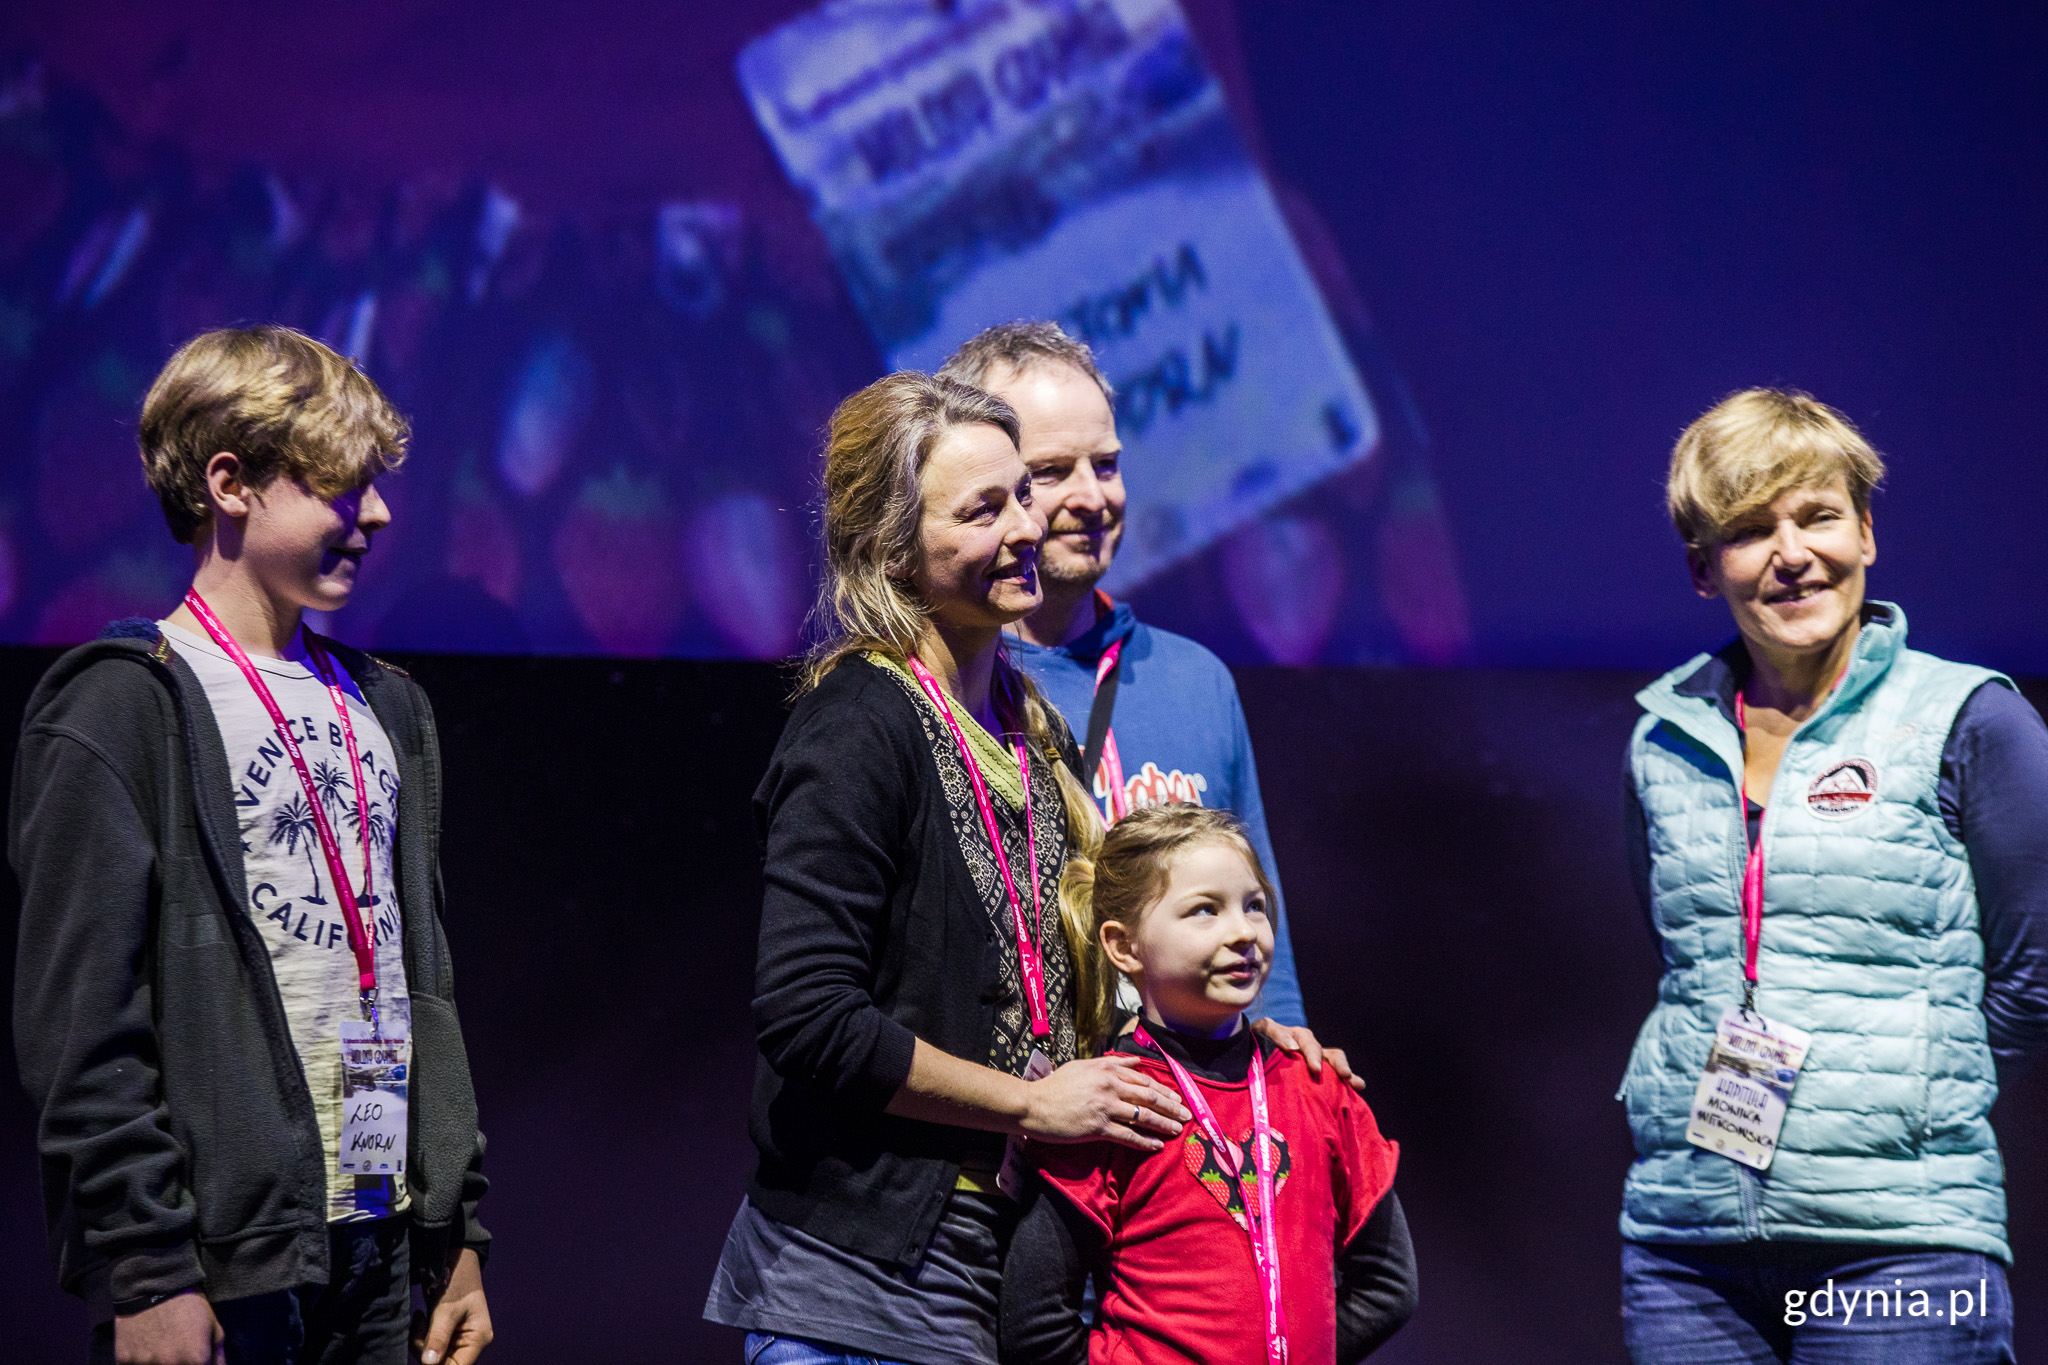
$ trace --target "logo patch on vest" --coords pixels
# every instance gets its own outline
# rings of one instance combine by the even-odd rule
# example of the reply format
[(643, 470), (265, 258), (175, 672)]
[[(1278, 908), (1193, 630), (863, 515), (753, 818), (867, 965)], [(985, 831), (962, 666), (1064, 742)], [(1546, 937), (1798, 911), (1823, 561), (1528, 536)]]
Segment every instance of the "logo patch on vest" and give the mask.
[(1877, 769), (1871, 761), (1863, 758), (1850, 758), (1836, 764), (1814, 780), (1807, 790), (1807, 803), (1811, 812), (1820, 817), (1832, 819), (1848, 819), (1870, 808), (1877, 794)]

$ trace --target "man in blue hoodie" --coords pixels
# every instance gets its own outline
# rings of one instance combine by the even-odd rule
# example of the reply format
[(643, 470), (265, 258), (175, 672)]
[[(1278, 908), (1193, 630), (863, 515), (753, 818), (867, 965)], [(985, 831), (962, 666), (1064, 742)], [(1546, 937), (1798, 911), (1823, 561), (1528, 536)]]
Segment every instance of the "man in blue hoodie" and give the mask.
[[(1013, 657), (1029, 671), (1084, 743), (1083, 775), (1111, 822), (1136, 808), (1177, 802), (1229, 809), (1244, 821), (1280, 903), (1282, 897), (1250, 740), (1234, 681), (1222, 660), (1194, 640), (1139, 623), (1128, 604), (1115, 602), (1095, 586), (1110, 566), (1125, 526), (1126, 502), (1110, 388), (1088, 347), (1049, 322), (1013, 322), (985, 329), (956, 351), (939, 373), (985, 389), (1009, 402), (1022, 422), (1022, 454), (1034, 477), (1034, 498), (1050, 523), (1038, 564), (1044, 605), (1012, 629)], [(1284, 1025), (1306, 1024), (1284, 907), (1277, 903), (1275, 962), (1258, 1009)]]

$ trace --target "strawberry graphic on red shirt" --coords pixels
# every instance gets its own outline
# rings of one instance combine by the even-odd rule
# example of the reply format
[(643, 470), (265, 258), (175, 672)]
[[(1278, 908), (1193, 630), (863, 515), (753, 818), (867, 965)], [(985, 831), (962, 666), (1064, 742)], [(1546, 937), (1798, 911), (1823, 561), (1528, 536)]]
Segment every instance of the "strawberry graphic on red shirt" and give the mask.
[[(1190, 1124), (1183, 1145), (1183, 1162), (1187, 1169), (1224, 1208), (1241, 1229), (1250, 1230), (1245, 1210), (1247, 1199), (1255, 1197), (1257, 1170), (1252, 1148), (1252, 1135), (1248, 1130), (1243, 1138), (1234, 1140), (1240, 1158), (1239, 1177), (1234, 1181), (1227, 1175), (1200, 1124)], [(1276, 1152), (1273, 1193), (1276, 1200), (1291, 1172), (1291, 1149), (1283, 1133), (1275, 1127), (1270, 1133)]]

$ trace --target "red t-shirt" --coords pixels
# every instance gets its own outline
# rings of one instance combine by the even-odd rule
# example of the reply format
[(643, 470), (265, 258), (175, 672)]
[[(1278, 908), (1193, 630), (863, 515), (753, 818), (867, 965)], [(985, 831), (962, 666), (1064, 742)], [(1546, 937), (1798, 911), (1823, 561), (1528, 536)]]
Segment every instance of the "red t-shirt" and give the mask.
[[(1250, 1159), (1252, 1122), (1248, 1083), (1225, 1084), (1197, 1078), (1223, 1132), (1240, 1145), (1244, 1183), (1234, 1190), (1197, 1123), (1189, 1123), (1181, 1137), (1152, 1155), (1109, 1143), (1038, 1147), (1041, 1171), (1050, 1186), (1072, 1202), (1103, 1233), (1105, 1278), (1097, 1326), (1090, 1338), (1090, 1365), (1265, 1365), (1264, 1308), (1242, 1209), (1256, 1171)], [(1271, 1120), (1281, 1151), (1274, 1208), (1291, 1361), (1298, 1365), (1317, 1365), (1335, 1359), (1334, 1254), (1355, 1236), (1393, 1182), (1399, 1148), (1381, 1135), (1369, 1106), (1328, 1068), (1317, 1082), (1298, 1058), (1276, 1050), (1264, 1058)], [(1165, 1063), (1147, 1055), (1141, 1062), (1169, 1092), (1175, 1084)]]

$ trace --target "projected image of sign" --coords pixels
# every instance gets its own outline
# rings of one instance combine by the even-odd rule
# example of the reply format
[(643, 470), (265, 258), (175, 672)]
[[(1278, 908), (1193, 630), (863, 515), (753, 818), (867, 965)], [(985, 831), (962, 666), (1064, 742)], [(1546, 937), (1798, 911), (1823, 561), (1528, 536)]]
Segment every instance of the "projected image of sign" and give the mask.
[(750, 43), (738, 60), (742, 85), (793, 181), (805, 191), (857, 303), (892, 367), (932, 369), (980, 327), (1017, 318), (1052, 318), (1093, 346), (1116, 389), (1117, 420), (1137, 512), (1107, 587), (1127, 589), (1309, 485), (1371, 454), (1380, 440), (1378, 419), (1262, 176), (1249, 157), (1179, 8), (1170, 0), (1096, 0), (1092, 3), (969, 0), (947, 9), (923, 0), (835, 0)]

